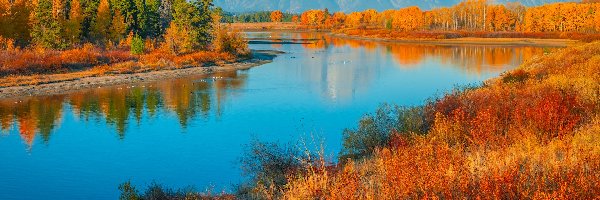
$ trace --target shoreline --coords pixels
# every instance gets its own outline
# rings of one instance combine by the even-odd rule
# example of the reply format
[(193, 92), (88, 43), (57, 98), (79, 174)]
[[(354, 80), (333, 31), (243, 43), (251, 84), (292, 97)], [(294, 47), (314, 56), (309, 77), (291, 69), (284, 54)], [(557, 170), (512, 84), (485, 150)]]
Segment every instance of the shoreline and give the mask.
[(567, 47), (578, 43), (581, 41), (568, 39), (546, 39), (524, 38), (482, 38), (470, 37), (451, 39), (398, 39), (382, 38), (358, 36), (354, 36), (338, 33), (329, 33), (331, 36), (340, 38), (360, 40), (369, 41), (386, 42), (404, 44), (419, 44), (442, 45), (452, 46), (459, 45), (487, 45), (510, 46), (524, 46), (547, 47)]
[(70, 80), (59, 81), (34, 85), (29, 85), (15, 86), (0, 88), (0, 100), (14, 99), (19, 98), (35, 96), (44, 96), (66, 94), (80, 90), (115, 86), (127, 84), (135, 84), (155, 82), (161, 80), (181, 78), (191, 76), (208, 74), (223, 71), (229, 71), (244, 70), (272, 62), (275, 57), (279, 54), (283, 54), (284, 52), (268, 50), (252, 50), (253, 57), (248, 59), (226, 64), (201, 67), (193, 67), (178, 69), (162, 70), (128, 74), (120, 74), (92, 77), (87, 77)]

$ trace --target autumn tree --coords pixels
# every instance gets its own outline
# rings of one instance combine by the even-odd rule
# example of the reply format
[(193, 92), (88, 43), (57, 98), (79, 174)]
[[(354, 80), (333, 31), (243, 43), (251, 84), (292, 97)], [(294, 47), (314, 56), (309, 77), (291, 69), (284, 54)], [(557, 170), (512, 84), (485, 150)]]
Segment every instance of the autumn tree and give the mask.
[(362, 14), (363, 22), (367, 24), (375, 24), (377, 21), (378, 14), (376, 10), (372, 9), (369, 9), (362, 12)]
[(176, 0), (173, 6), (174, 10), (173, 15), (173, 20), (168, 28), (164, 37), (165, 41), (163, 47), (176, 54), (183, 53), (188, 53), (198, 49), (206, 48), (212, 39), (212, 18), (211, 14), (212, 0), (203, 0), (190, 3), (184, 0)]
[(60, 42), (60, 26), (57, 20), (53, 18), (52, 3), (50, 0), (39, 0), (32, 6), (35, 6), (31, 18), (31, 24), (32, 26), (31, 35), (33, 43), (41, 47), (53, 49), (64, 48)]
[(13, 40), (19, 44), (24, 45), (28, 44), (31, 39), (30, 35), (31, 28), (31, 24), (30, 17), (33, 5), (33, 1), (25, 0), (0, 0), (0, 37), (9, 38)]
[(100, 4), (99, 4), (95, 20), (94, 21), (91, 28), (91, 34), (94, 39), (98, 42), (103, 43), (107, 42), (107, 38), (108, 40), (110, 36), (110, 29), (112, 20), (112, 16), (110, 8), (110, 5), (108, 0), (100, 0)]
[(392, 21), (393, 28), (397, 29), (401, 31), (412, 31), (417, 30), (421, 27), (423, 26), (423, 13), (420, 9), (419, 7), (408, 7), (410, 8), (405, 8), (398, 10), (394, 13), (393, 22)]
[(335, 13), (325, 21), (325, 26), (327, 27), (331, 27), (336, 28), (341, 26), (344, 25), (344, 24), (346, 20), (346, 15), (342, 12), (337, 12)]
[(70, 7), (68, 16), (68, 20), (65, 22), (63, 36), (69, 44), (75, 44), (80, 42), (81, 34), (83, 30), (82, 29), (83, 24), (82, 24), (84, 19), (83, 12), (81, 5), (81, 2), (78, 0), (72, 0), (70, 4)]
[(304, 25), (308, 25), (318, 27), (318, 26), (322, 26), (325, 22), (326, 19), (329, 18), (329, 13), (325, 10), (309, 10), (302, 13), (301, 18), (301, 23)]
[(281, 22), (283, 18), (283, 13), (281, 11), (277, 10), (272, 12), (271, 11), (270, 18), (272, 22)]
[(126, 36), (128, 29), (125, 19), (123, 15), (119, 10), (115, 10), (114, 15), (112, 18), (110, 31), (109, 32), (109, 38), (111, 42), (118, 43)]
[(353, 12), (347, 15), (345, 23), (349, 26), (352, 27), (358, 27), (363, 24), (363, 14), (360, 12)]

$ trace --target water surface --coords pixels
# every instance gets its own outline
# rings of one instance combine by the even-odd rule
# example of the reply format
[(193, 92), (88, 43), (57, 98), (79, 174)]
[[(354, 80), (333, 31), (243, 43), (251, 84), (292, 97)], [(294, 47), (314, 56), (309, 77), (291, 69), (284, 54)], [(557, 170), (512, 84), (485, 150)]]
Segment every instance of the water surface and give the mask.
[(245, 145), (254, 139), (287, 142), (316, 135), (323, 139), (329, 155), (335, 156), (341, 147), (341, 133), (344, 128), (354, 127), (364, 113), (373, 111), (382, 103), (405, 105), (417, 105), (458, 85), (475, 84), (513, 68), (534, 56), (543, 54), (544, 49), (537, 47), (503, 46), (444, 46), (384, 43), (334, 38), (318, 33), (278, 33), (249, 33), (247, 37), (262, 40), (251, 45), (252, 49), (274, 49), (287, 52), (268, 64), (244, 71), (226, 72), (146, 84), (128, 85), (81, 91), (72, 94), (4, 100), (0, 100), (0, 199), (114, 199), (118, 197), (117, 185), (128, 180), (141, 187), (155, 181), (170, 187), (182, 187), (193, 185), (200, 189), (212, 187), (217, 191), (230, 190), (232, 185), (243, 181), (237, 161)]

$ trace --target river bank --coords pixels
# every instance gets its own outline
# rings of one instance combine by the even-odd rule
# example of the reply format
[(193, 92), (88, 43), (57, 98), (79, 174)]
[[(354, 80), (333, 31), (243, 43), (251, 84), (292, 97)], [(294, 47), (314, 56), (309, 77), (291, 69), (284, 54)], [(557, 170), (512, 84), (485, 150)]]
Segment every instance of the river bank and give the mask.
[(546, 39), (524, 38), (478, 38), (472, 37), (449, 39), (397, 39), (383, 38), (359, 36), (355, 36), (339, 33), (331, 33), (332, 36), (341, 38), (350, 39), (371, 41), (386, 42), (413, 44), (449, 45), (486, 45), (509, 46), (525, 46), (548, 47), (567, 47), (578, 43), (580, 41), (568, 39)]
[[(215, 64), (211, 66), (200, 66), (176, 69), (154, 71), (126, 74), (115, 74), (100, 76), (81, 77), (69, 78), (60, 78), (45, 80), (45, 82), (38, 84), (19, 85), (0, 88), (0, 99), (4, 99), (24, 97), (63, 94), (73, 92), (78, 90), (95, 88), (131, 84), (135, 84), (151, 82), (161, 80), (178, 78), (195, 75), (209, 74), (214, 72), (225, 71), (244, 70), (271, 62), (278, 55), (284, 52), (267, 50), (252, 50), (253, 56), (249, 59), (241, 60), (233, 63)], [(49, 76), (65, 77), (64, 73), (55, 75), (44, 75)]]

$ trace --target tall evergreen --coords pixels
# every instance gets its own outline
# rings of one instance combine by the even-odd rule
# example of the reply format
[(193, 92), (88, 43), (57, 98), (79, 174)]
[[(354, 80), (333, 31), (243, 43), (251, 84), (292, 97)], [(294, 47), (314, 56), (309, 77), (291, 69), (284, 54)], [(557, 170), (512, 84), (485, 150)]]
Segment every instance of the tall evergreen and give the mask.
[(80, 42), (82, 31), (82, 27), (84, 19), (84, 14), (82, 9), (80, 0), (71, 0), (69, 12), (68, 16), (68, 20), (66, 22), (64, 27), (64, 31), (63, 35), (67, 42), (71, 44), (76, 44)]
[(146, 16), (146, 23), (145, 27), (144, 36), (150, 38), (156, 38), (163, 34), (161, 30), (160, 8), (161, 4), (160, 0), (146, 0), (146, 9), (147, 7)]
[(101, 0), (97, 10), (96, 17), (94, 21), (91, 26), (91, 34), (95, 41), (100, 42), (98, 43), (103, 43), (107, 42), (107, 39), (109, 39), (110, 33), (110, 29), (112, 20), (112, 16), (110, 8), (110, 5), (108, 0)]
[(47, 48), (56, 49), (63, 48), (60, 37), (60, 26), (58, 21), (53, 17), (52, 2), (49, 0), (38, 0), (33, 3), (34, 8), (33, 13), (31, 17), (31, 23), (32, 27), (31, 36), (34, 44)]

